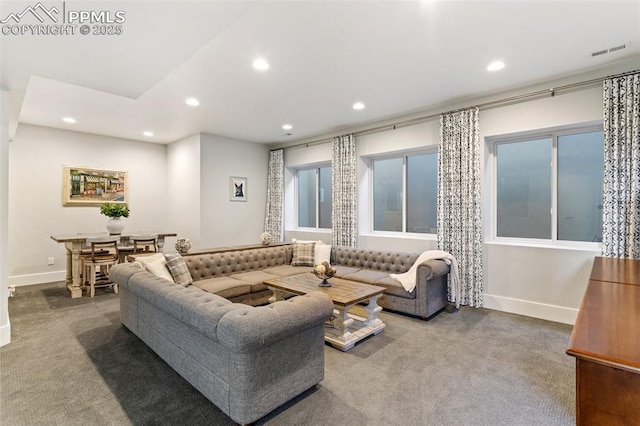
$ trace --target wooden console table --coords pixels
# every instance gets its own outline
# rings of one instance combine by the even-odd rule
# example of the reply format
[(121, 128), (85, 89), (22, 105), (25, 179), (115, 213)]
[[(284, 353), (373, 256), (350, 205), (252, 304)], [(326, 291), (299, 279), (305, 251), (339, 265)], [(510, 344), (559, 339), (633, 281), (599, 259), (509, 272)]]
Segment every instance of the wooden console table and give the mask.
[[(86, 238), (105, 237), (110, 236), (106, 233), (97, 233), (95, 234), (84, 234), (54, 235), (50, 237), (55, 241), (64, 244), (66, 251), (66, 277), (67, 289), (69, 290), (71, 298), (77, 298), (82, 297), (82, 290), (83, 286), (81, 280), (80, 252), (86, 247)], [(168, 232), (144, 232), (144, 234), (151, 234), (158, 235), (158, 250), (162, 251), (165, 237), (173, 237), (178, 235), (176, 233)], [(121, 244), (128, 245), (129, 236), (141, 234), (129, 232), (121, 234)]]
[(638, 424), (640, 417), (640, 260), (597, 257), (594, 261), (591, 275), (572, 334), (567, 354), (576, 357), (576, 425), (627, 425)]

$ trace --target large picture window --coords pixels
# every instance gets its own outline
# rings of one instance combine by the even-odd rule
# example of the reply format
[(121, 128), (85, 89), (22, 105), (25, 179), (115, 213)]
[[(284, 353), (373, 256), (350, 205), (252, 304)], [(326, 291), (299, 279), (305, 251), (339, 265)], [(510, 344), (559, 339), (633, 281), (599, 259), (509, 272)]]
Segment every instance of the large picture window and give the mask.
[(437, 168), (438, 162), (437, 153), (424, 153), (391, 158), (373, 159), (371, 165), (373, 176), (373, 230), (381, 231), (435, 234), (437, 225)]
[(496, 221), (495, 226), (497, 237), (554, 240), (584, 242), (600, 242), (602, 238), (603, 138), (602, 130), (592, 129), (576, 129), (517, 140), (508, 140), (495, 143)]
[(298, 227), (319, 228), (325, 228), (330, 229), (332, 225), (332, 172), (330, 166), (306, 169), (299, 169), (297, 172), (297, 187)]

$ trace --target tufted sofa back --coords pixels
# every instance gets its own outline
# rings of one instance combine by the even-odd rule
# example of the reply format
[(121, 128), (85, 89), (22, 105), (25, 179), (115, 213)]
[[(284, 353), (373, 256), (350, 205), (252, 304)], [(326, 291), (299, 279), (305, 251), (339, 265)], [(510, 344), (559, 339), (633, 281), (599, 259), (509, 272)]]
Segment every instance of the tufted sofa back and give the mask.
[(375, 270), (392, 273), (402, 273), (408, 271), (420, 255), (411, 253), (388, 252), (342, 247), (333, 247), (331, 253), (331, 265), (339, 265), (357, 268)]
[(237, 273), (261, 270), (267, 268), (291, 263), (292, 248), (289, 244), (284, 246), (278, 246), (253, 249), (203, 254), (199, 255), (185, 256), (184, 258), (194, 281), (215, 277), (231, 275)]

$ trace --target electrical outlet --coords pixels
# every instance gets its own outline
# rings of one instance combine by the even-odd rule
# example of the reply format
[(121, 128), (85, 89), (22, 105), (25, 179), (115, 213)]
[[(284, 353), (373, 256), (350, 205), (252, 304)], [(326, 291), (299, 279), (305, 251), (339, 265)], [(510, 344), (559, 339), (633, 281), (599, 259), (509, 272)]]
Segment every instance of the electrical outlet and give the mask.
[(54, 265), (54, 259), (53, 257), (49, 257), (48, 260), (48, 264), (49, 266)]

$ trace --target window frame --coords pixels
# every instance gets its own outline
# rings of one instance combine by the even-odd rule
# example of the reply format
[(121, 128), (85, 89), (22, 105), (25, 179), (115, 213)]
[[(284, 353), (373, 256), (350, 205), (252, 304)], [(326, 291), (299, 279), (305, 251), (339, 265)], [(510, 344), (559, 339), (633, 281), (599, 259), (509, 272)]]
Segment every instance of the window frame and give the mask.
[[(429, 233), (407, 232), (407, 157), (434, 154), (439, 156), (438, 145), (433, 146), (425, 149), (387, 153), (369, 157), (367, 167), (369, 174), (369, 213), (369, 228), (368, 232), (373, 235), (386, 236), (405, 237), (434, 240), (437, 238), (437, 233)], [(374, 165), (375, 161), (397, 159), (402, 158), (402, 231), (394, 231), (378, 230), (374, 229), (375, 223), (375, 212), (374, 208), (375, 194), (374, 180), (375, 170)], [(438, 163), (439, 168), (439, 158)]]
[[(521, 246), (567, 248), (574, 248), (590, 250), (600, 250), (602, 242), (561, 240), (557, 239), (558, 223), (558, 137), (562, 136), (603, 131), (603, 122), (588, 122), (590, 123), (577, 124), (503, 135), (487, 137), (490, 157), (490, 186), (491, 200), (490, 215), (491, 241), (495, 243), (513, 244)], [(552, 141), (551, 170), (551, 239), (498, 236), (497, 211), (498, 211), (497, 198), (497, 146), (501, 144), (521, 142), (549, 137)]]
[[(330, 162), (328, 163), (321, 163), (313, 165), (309, 165), (304, 167), (298, 167), (294, 169), (295, 195), (294, 199), (295, 205), (295, 228), (299, 230), (327, 231), (331, 231), (333, 227), (325, 228), (320, 227), (320, 168), (329, 168), (333, 174), (332, 166)], [(299, 193), (300, 189), (299, 184), (299, 171), (309, 171), (314, 169), (315, 181), (315, 227), (300, 226), (299, 219)]]

